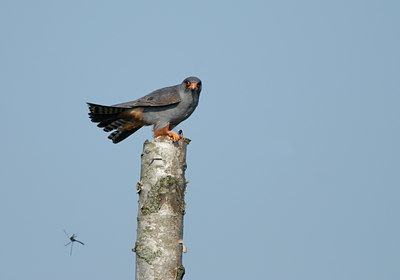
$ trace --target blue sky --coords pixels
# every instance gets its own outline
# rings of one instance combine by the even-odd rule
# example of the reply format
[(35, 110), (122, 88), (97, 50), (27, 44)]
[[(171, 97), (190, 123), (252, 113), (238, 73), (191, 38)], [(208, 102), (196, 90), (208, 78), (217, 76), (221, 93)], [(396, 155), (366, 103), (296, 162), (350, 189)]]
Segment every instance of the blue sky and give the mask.
[[(143, 142), (152, 137), (151, 127), (142, 129), (118, 145), (112, 144), (104, 133), (88, 120), (86, 102), (114, 104), (133, 100), (161, 87), (178, 84), (187, 76), (195, 75), (202, 79), (203, 85), (199, 106), (191, 117), (179, 126), (192, 141), (188, 148), (186, 177), (189, 181), (184, 237), (188, 250), (183, 259), (187, 279), (294, 279), (298, 280), (331, 279), (400, 279), (400, 226), (397, 218), (400, 208), (400, 134), (399, 93), (400, 61), (400, 3), (396, 1), (149, 1), (15, 1), (1, 0), (0, 5), (0, 112), (3, 123), (0, 144), (1, 279), (133, 279), (135, 258), (131, 250), (136, 239), (137, 196), (135, 188), (140, 172), (140, 158)], [(70, 257), (64, 230), (77, 234), (86, 246), (76, 246)]]

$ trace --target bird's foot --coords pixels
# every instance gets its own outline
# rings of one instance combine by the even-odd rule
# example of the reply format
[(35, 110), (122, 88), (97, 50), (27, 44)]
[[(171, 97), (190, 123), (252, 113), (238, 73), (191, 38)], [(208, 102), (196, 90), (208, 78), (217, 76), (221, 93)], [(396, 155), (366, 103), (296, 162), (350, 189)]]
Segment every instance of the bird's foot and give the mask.
[(169, 135), (172, 139), (173, 137), (173, 142), (177, 142), (181, 137), (175, 132), (170, 131), (166, 132), (168, 133), (168, 137)]
[(180, 136), (175, 132), (170, 131), (167, 125), (161, 129), (157, 130), (154, 130), (154, 137), (156, 138), (162, 136), (168, 136), (172, 138), (173, 140), (173, 142), (177, 142), (182, 137)]

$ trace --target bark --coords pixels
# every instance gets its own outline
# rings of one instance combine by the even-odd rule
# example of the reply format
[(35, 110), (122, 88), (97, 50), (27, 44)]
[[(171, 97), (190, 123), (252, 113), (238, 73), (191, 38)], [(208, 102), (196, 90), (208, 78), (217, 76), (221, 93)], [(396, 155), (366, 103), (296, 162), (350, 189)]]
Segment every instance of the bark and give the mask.
[(179, 280), (183, 278), (185, 270), (182, 264), (183, 236), (183, 216), (185, 212), (185, 206), (184, 197), (186, 189), (185, 171), (186, 167), (186, 148), (190, 140), (182, 139), (175, 143), (169, 139), (157, 138), (152, 141), (144, 143), (141, 165), (141, 179), (137, 186), (139, 197), (137, 239), (134, 250), (136, 254), (136, 280)]

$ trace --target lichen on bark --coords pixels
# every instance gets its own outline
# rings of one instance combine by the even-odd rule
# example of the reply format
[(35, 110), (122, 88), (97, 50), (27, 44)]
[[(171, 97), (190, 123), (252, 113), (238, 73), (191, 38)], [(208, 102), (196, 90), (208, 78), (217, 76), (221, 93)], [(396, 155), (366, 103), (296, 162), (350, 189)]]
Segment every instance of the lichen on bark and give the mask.
[[(163, 203), (168, 202), (172, 206), (175, 211), (179, 211), (183, 215), (185, 212), (184, 194), (182, 189), (179, 186), (177, 181), (173, 176), (167, 175), (168, 176), (161, 177), (154, 186), (151, 186), (146, 198), (141, 209), (142, 214), (145, 215), (158, 212), (160, 209)], [(168, 195), (169, 199), (166, 199)]]
[(141, 258), (147, 262), (149, 264), (153, 264), (156, 258), (162, 256), (162, 252), (160, 250), (154, 251), (152, 251), (151, 248), (148, 247), (142, 244), (140, 244), (136, 243), (135, 250), (137, 257)]

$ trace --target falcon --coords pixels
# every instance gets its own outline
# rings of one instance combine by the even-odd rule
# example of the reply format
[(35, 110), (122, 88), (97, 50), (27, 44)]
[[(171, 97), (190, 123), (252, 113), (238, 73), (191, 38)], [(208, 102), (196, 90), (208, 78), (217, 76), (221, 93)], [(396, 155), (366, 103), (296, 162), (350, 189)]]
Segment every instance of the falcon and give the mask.
[(199, 102), (199, 97), (202, 87), (200, 79), (196, 77), (187, 77), (181, 84), (163, 88), (154, 91), (145, 96), (134, 101), (109, 106), (87, 103), (90, 111), (89, 116), (92, 122), (98, 123), (98, 127), (102, 128), (106, 132), (112, 132), (108, 137), (115, 144), (123, 140), (144, 126), (148, 126), (153, 125), (154, 137), (167, 136), (171, 138), (175, 142), (184, 137), (179, 135), (171, 130), (180, 123), (185, 120), (193, 113)]

